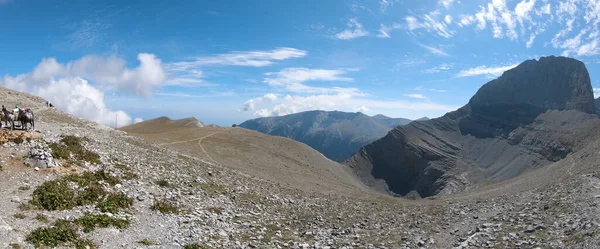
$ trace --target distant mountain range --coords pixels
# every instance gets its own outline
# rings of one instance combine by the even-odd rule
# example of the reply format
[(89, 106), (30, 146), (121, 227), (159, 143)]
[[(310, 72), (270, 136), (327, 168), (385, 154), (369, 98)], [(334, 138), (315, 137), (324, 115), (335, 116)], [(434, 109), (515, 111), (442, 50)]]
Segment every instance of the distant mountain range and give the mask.
[(412, 120), (401, 118), (391, 118), (380, 114), (372, 117), (361, 113), (351, 113), (336, 111), (308, 111), (284, 116), (260, 118), (249, 120), (239, 125), (241, 127), (272, 135), (287, 137), (306, 144), (320, 152), (327, 157), (335, 161), (341, 162), (349, 157), (359, 148), (384, 136), (390, 130), (399, 125), (404, 125), (412, 122)]
[(382, 138), (360, 149), (344, 163), (353, 168), (366, 184), (379, 190), (404, 195), (427, 197), (432, 195), (452, 193), (475, 187), (484, 183), (510, 179), (524, 173), (556, 162), (579, 150), (597, 138), (600, 125), (596, 108), (600, 100), (594, 100), (590, 78), (584, 63), (571, 58), (550, 56), (523, 62), (516, 67), (503, 73), (502, 76), (483, 85), (465, 106), (438, 118), (397, 127)]

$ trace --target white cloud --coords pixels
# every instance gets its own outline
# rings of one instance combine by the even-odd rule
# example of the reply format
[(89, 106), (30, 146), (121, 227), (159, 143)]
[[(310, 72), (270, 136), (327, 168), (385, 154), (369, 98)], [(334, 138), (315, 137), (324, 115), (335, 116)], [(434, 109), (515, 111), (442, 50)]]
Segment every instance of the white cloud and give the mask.
[(458, 107), (442, 105), (419, 99), (409, 101), (391, 100), (387, 101), (381, 100), (375, 100), (343, 93), (337, 94), (323, 94), (304, 96), (295, 95), (293, 96), (289, 95), (274, 102), (270, 103), (263, 103), (260, 107), (254, 106), (259, 110), (252, 113), (256, 116), (278, 116), (311, 110), (334, 110), (350, 112), (354, 112), (359, 111), (363, 112), (386, 113), (395, 113), (387, 115), (394, 116), (399, 116), (409, 118), (418, 118), (424, 115), (432, 116), (441, 115), (446, 112), (456, 109)]
[(442, 20), (437, 20), (440, 16), (439, 11), (433, 11), (429, 13), (424, 15), (419, 18), (413, 16), (409, 16), (405, 17), (406, 24), (409, 31), (417, 30), (422, 28), (428, 32), (433, 32), (443, 37), (448, 38), (452, 37), (455, 32), (449, 29), (446, 23)]
[(323, 81), (346, 82), (350, 82), (354, 79), (342, 75), (348, 73), (348, 70), (336, 69), (335, 70), (323, 69), (293, 68), (285, 68), (278, 72), (265, 73), (266, 77), (263, 81), (271, 86), (284, 88), (286, 90), (290, 92), (301, 93), (349, 93), (357, 95), (363, 94), (357, 88), (328, 87), (316, 87), (305, 85), (304, 82), (309, 81)]
[(446, 15), (444, 19), (444, 21), (447, 23), (445, 24), (450, 24), (452, 21), (452, 17), (450, 15)]
[(529, 48), (531, 47), (534, 41), (535, 37), (535, 35), (533, 34), (531, 34), (529, 39), (526, 44), (526, 47)]
[(515, 13), (518, 19), (521, 23), (525, 20), (530, 20), (530, 18), (529, 13), (532, 11), (536, 1), (534, 0), (524, 0), (522, 1), (516, 5), (515, 9)]
[(476, 21), (476, 18), (474, 16), (468, 15), (461, 15), (458, 24), (460, 27), (464, 27), (469, 26)]
[(171, 63), (167, 66), (170, 70), (179, 72), (197, 68), (200, 66), (213, 65), (247, 66), (258, 67), (262, 67), (271, 65), (276, 61), (303, 57), (307, 55), (306, 51), (298, 49), (286, 47), (275, 48), (277, 49), (267, 50), (245, 51), (235, 51), (225, 54), (221, 54), (213, 56), (203, 57), (198, 57), (191, 61), (183, 61)]
[(447, 90), (440, 89), (436, 89), (432, 88), (433, 89), (428, 89), (431, 91), (441, 93), (447, 92)]
[(395, 30), (405, 28), (401, 25), (395, 23), (390, 26), (387, 26), (382, 24), (379, 30), (380, 33), (377, 36), (377, 37), (382, 38), (390, 38), (390, 37), (389, 33), (393, 30)]
[(481, 75), (496, 76), (500, 76), (503, 72), (513, 68), (517, 66), (518, 64), (519, 63), (515, 64), (514, 64), (506, 66), (488, 67), (484, 65), (460, 71), (456, 76), (457, 77), (467, 77)]
[(168, 79), (164, 82), (168, 85), (203, 87), (210, 86), (216, 86), (216, 84), (206, 82), (204, 79), (204, 74), (201, 67), (216, 65), (241, 66), (262, 67), (271, 65), (277, 61), (303, 57), (307, 55), (306, 51), (294, 48), (284, 47), (268, 50), (240, 51), (235, 51), (225, 54), (220, 54), (212, 56), (201, 57), (197, 57), (193, 60), (172, 62), (165, 65), (165, 68), (168, 73)]
[(594, 99), (595, 98), (599, 98), (600, 96), (600, 88), (593, 88)]
[(440, 0), (440, 3), (447, 8), (449, 8), (452, 4), (455, 1), (453, 0)]
[(44, 58), (40, 64), (35, 68), (31, 75), (32, 79), (38, 82), (46, 82), (56, 77), (81, 77), (92, 81), (96, 83), (108, 85), (122, 91), (128, 92), (147, 97), (151, 95), (153, 89), (161, 85), (165, 79), (165, 73), (160, 59), (156, 58), (154, 54), (140, 53), (137, 58), (140, 62), (139, 66), (133, 69), (126, 68), (126, 61), (114, 55), (106, 57), (102, 57), (94, 55), (85, 56), (78, 60), (63, 64), (59, 63), (55, 58)]
[(254, 98), (249, 100), (244, 103), (242, 107), (242, 111), (247, 111), (254, 110), (257, 105), (263, 102), (273, 102), (277, 100), (278, 98), (275, 94), (271, 93), (268, 93), (261, 97)]
[(433, 54), (441, 56), (448, 56), (450, 55), (441, 49), (429, 46), (423, 44), (419, 44), (419, 45), (427, 50)]
[(443, 63), (439, 65), (428, 69), (424, 70), (425, 73), (436, 73), (449, 70), (452, 68), (453, 64), (449, 63)]
[(421, 94), (404, 94), (404, 96), (417, 99), (427, 99), (427, 97)]
[(87, 82), (90, 80), (101, 85), (107, 85), (115, 89), (133, 93), (143, 96), (149, 96), (155, 87), (162, 86), (165, 76), (160, 60), (153, 55), (143, 53), (138, 55), (140, 65), (133, 69), (128, 69), (124, 60), (115, 56), (101, 57), (92, 55), (64, 64), (59, 63), (55, 58), (44, 58), (31, 73), (0, 78), (0, 84), (13, 90), (28, 92), (39, 95), (52, 103), (58, 108), (68, 113), (82, 117), (111, 127), (131, 124), (133, 118), (121, 110), (114, 111), (106, 106), (103, 92)]
[(358, 22), (356, 18), (350, 18), (347, 24), (348, 28), (343, 31), (339, 33), (335, 34), (335, 38), (342, 40), (350, 40), (369, 35), (369, 32), (364, 29), (361, 23)]
[(135, 125), (135, 123), (139, 123), (145, 121), (141, 118), (135, 118), (133, 122)]
[(380, 11), (382, 12), (386, 12), (388, 8), (394, 5), (397, 1), (398, 0), (380, 0), (379, 3), (380, 7)]
[(31, 74), (23, 74), (15, 77), (7, 76), (0, 80), (0, 84), (15, 90), (29, 92), (38, 95), (47, 100), (56, 107), (70, 114), (78, 116), (112, 127), (116, 125), (119, 127), (131, 124), (132, 118), (128, 114), (123, 111), (115, 111), (111, 110), (105, 105), (104, 98), (104, 93), (92, 86), (84, 79), (77, 77), (64, 77), (56, 80), (52, 79), (41, 82), (34, 81)]
[(366, 113), (370, 111), (371, 110), (367, 107), (363, 105), (363, 106), (358, 107), (354, 109), (357, 112)]

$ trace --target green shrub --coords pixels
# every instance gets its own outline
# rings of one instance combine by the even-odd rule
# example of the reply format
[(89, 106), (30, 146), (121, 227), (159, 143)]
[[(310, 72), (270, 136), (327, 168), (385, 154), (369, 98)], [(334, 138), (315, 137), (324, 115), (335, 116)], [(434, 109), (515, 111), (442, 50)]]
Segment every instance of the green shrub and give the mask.
[(148, 246), (153, 245), (157, 244), (156, 243), (150, 240), (146, 239), (138, 241), (137, 242), (137, 243)]
[(50, 211), (57, 210), (61, 210), (70, 209), (76, 206), (75, 193), (72, 189), (68, 186), (66, 181), (56, 180), (45, 182), (34, 190), (32, 198), (30, 204)]
[(169, 182), (166, 180), (163, 179), (155, 181), (156, 184), (161, 187), (169, 187), (171, 186)]
[(125, 219), (114, 218), (103, 214), (99, 215), (92, 215), (89, 213), (85, 213), (83, 217), (75, 220), (74, 223), (83, 227), (83, 232), (88, 233), (92, 231), (97, 227), (104, 228), (111, 226), (120, 229), (127, 228), (130, 224), (129, 220)]
[(117, 193), (119, 194), (111, 194), (106, 197), (106, 199), (97, 204), (97, 208), (99, 208), (99, 210), (103, 212), (116, 213), (121, 209), (125, 209), (129, 208), (133, 204), (133, 200), (126, 195), (122, 193)]
[(20, 219), (24, 219), (27, 217), (23, 214), (21, 213), (17, 213), (12, 216), (15, 218)]
[[(50, 211), (57, 210), (63, 210), (70, 209), (76, 206), (89, 205), (95, 204), (104, 199), (109, 194), (100, 183), (102, 180), (110, 185), (115, 185), (120, 183), (120, 179), (103, 170), (94, 172), (86, 172), (80, 175), (70, 175), (50, 181), (45, 182), (34, 190), (30, 204)], [(69, 185), (70, 182), (74, 183), (81, 189), (78, 191), (73, 190)]]
[(75, 242), (75, 248), (78, 249), (97, 249), (98, 247), (93, 241), (86, 239), (80, 239)]
[(166, 201), (156, 201), (151, 208), (153, 210), (158, 211), (162, 213), (178, 214), (180, 211), (178, 207)]
[(188, 244), (184, 246), (184, 249), (203, 249), (203, 247), (196, 243), (192, 243), (194, 244)]
[(100, 164), (100, 158), (98, 154), (88, 150), (82, 145), (82, 141), (87, 139), (69, 135), (61, 138), (60, 143), (50, 143), (49, 146), (52, 150), (52, 154), (54, 158), (63, 159), (70, 159), (70, 156), (73, 155), (73, 157), (79, 161), (85, 161), (96, 164)]
[(75, 242), (79, 239), (79, 235), (77, 234), (76, 229), (71, 223), (65, 220), (59, 220), (51, 227), (46, 227), (38, 228), (34, 230), (26, 237), (26, 241), (32, 244), (36, 247), (43, 245), (51, 247), (56, 247), (63, 244), (71, 243)]
[(47, 217), (45, 215), (41, 214), (37, 214), (35, 218), (37, 220), (44, 223), (48, 223), (49, 221)]
[(114, 167), (124, 171), (128, 171), (131, 169), (128, 166), (121, 164), (118, 163), (114, 165)]

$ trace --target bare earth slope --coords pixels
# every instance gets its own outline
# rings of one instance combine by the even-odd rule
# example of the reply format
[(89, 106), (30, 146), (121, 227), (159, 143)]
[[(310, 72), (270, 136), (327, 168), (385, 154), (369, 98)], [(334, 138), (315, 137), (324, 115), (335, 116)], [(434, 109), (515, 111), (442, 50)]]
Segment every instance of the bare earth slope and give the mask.
[(120, 130), (127, 131), (125, 132), (134, 131), (137, 133), (159, 133), (168, 131), (176, 129), (189, 128), (196, 128), (205, 126), (202, 122), (193, 117), (176, 120), (172, 120), (167, 117), (160, 117), (155, 119), (146, 121), (139, 123), (120, 128)]
[[(267, 135), (262, 133), (242, 128), (203, 127), (190, 128), (186, 126), (175, 127), (171, 125), (163, 128), (154, 120), (144, 121), (144, 122), (121, 128), (130, 134), (142, 137), (147, 140), (191, 156), (203, 158), (212, 162), (230, 167), (250, 175), (269, 180), (283, 185), (308, 191), (345, 192), (350, 193), (362, 189), (364, 185), (344, 166), (326, 158), (320, 153), (306, 145), (287, 138)], [(165, 130), (166, 132), (146, 133), (148, 129), (157, 130)]]
[(287, 137), (306, 144), (333, 160), (338, 162), (342, 162), (350, 156), (359, 148), (382, 137), (390, 130), (399, 125), (408, 124), (411, 120), (400, 118), (391, 118), (381, 115), (377, 115), (373, 117), (368, 116), (362, 113), (350, 113), (335, 111), (308, 111), (276, 117), (268, 117), (249, 120), (238, 126), (272, 135)]
[(387, 136), (362, 148), (351, 158), (346, 161), (367, 184), (382, 191), (390, 191), (403, 195), (416, 191), (421, 196), (430, 196), (442, 193), (451, 193), (474, 187), (485, 183), (505, 180), (563, 159), (569, 154), (582, 148), (597, 137), (600, 124), (596, 114), (590, 80), (584, 63), (564, 57), (542, 57), (539, 61), (529, 60), (506, 72), (499, 78), (484, 85), (465, 107), (436, 119), (413, 122), (405, 126), (400, 126), (389, 132)]
[[(204, 248), (483, 248), (598, 248), (600, 240), (600, 177), (600, 142), (596, 140), (586, 147), (568, 155), (565, 159), (500, 183), (491, 184), (454, 195), (446, 195), (426, 200), (410, 201), (358, 190), (348, 195), (349, 189), (358, 189), (340, 178), (336, 183), (299, 190), (306, 187), (278, 183), (276, 179), (259, 179), (260, 172), (247, 174), (238, 169), (239, 164), (216, 163), (228, 149), (215, 144), (235, 142), (253, 144), (248, 147), (233, 145), (241, 156), (252, 156), (240, 150), (256, 146), (254, 139), (263, 139), (261, 134), (241, 129), (205, 129), (202, 134), (202, 147), (207, 141), (207, 156), (195, 150), (196, 156), (189, 156), (170, 148), (164, 135), (157, 134), (159, 142), (151, 142), (58, 111), (35, 106), (39, 139), (20, 144), (8, 143), (0, 146), (0, 199), (0, 248), (34, 248), (26, 239), (35, 228), (51, 228), (58, 219), (72, 221), (88, 213), (130, 220), (129, 227), (98, 227), (86, 234), (80, 227), (76, 234), (102, 248), (182, 248), (186, 245), (197, 244)], [(101, 212), (95, 205), (85, 205), (58, 211), (24, 208), (42, 183), (67, 175), (102, 169), (122, 181), (113, 188), (134, 200), (130, 208), (111, 213)], [(64, 134), (85, 137), (83, 147), (99, 155), (99, 162), (63, 163), (62, 167), (37, 171), (23, 164), (23, 158), (41, 143), (57, 142)], [(37, 97), (21, 93), (13, 95), (0, 88), (0, 95), (6, 103), (18, 102), (33, 106), (44, 101)], [(182, 213), (162, 213), (152, 208), (158, 201), (167, 201), (177, 206)], [(299, 181), (315, 182), (313, 174), (295, 174)], [(285, 166), (295, 155), (276, 151)], [(303, 150), (290, 144), (272, 141), (274, 145)], [(230, 132), (241, 140), (218, 135)], [(265, 142), (258, 150), (272, 148)], [(321, 161), (315, 157), (313, 163), (321, 165)], [(340, 193), (330, 190), (341, 186)], [(322, 180), (330, 180), (331, 176), (325, 175)], [(140, 241), (150, 242), (155, 245), (145, 245)], [(233, 153), (226, 156), (236, 158), (237, 154)], [(73, 246), (65, 245), (57, 248), (68, 248)], [(247, 170), (261, 168), (249, 166)], [(199, 138), (187, 136), (187, 140)], [(42, 214), (48, 222), (40, 218)]]

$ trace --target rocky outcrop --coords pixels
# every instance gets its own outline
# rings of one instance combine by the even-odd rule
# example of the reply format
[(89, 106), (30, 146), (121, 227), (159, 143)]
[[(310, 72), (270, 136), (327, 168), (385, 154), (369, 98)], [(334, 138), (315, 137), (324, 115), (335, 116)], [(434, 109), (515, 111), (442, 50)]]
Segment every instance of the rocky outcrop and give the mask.
[(348, 158), (359, 148), (382, 137), (390, 130), (396, 126), (409, 123), (411, 120), (400, 118), (392, 118), (382, 115), (378, 115), (371, 117), (362, 113), (350, 113), (335, 111), (309, 111), (278, 117), (273, 117), (259, 118), (247, 121), (239, 125), (241, 127), (261, 132), (266, 134), (287, 137), (306, 144), (325, 155), (328, 158), (340, 162)]
[(594, 100), (596, 108), (597, 115), (600, 117), (600, 97)]
[(438, 118), (397, 127), (382, 138), (362, 148), (344, 163), (354, 168), (365, 183), (380, 190), (404, 195), (415, 190), (423, 197), (444, 193), (450, 193), (473, 187), (485, 182), (506, 180), (526, 172), (560, 160), (593, 140), (600, 126), (600, 122), (597, 117), (589, 75), (583, 62), (563, 57), (544, 57), (539, 60), (529, 60), (506, 72), (501, 77), (484, 84), (464, 107)]

